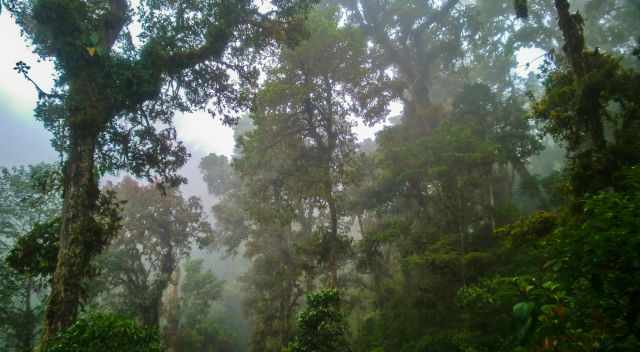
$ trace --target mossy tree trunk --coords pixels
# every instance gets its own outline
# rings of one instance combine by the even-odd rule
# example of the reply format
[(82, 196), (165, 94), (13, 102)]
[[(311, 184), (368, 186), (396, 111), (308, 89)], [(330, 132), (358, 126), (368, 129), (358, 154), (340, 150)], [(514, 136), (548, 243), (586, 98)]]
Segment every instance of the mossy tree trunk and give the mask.
[(65, 170), (65, 175), (63, 209), (63, 223), (60, 235), (58, 260), (51, 287), (51, 291), (45, 315), (45, 328), (42, 342), (45, 346), (48, 339), (72, 324), (77, 315), (78, 305), (84, 291), (83, 280), (88, 274), (93, 251), (87, 246), (92, 246), (92, 239), (100, 235), (99, 227), (94, 217), (99, 193), (94, 167), (94, 155), (98, 132), (95, 127), (81, 133), (77, 132), (82, 129), (72, 129), (69, 157)]

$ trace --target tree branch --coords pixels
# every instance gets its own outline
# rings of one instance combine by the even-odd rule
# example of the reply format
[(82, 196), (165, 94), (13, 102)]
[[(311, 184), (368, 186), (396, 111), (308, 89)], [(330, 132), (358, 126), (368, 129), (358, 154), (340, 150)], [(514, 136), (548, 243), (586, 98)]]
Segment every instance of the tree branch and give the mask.
[(583, 75), (584, 71), (583, 52), (584, 54), (585, 45), (583, 31), (583, 19), (579, 13), (571, 14), (570, 11), (570, 3), (566, 0), (555, 0), (555, 4), (558, 14), (558, 23), (565, 39), (565, 43), (563, 46), (563, 50), (569, 59), (570, 63), (572, 67), (578, 75)]
[(111, 0), (110, 11), (104, 18), (103, 41), (103, 45), (105, 49), (111, 49), (115, 43), (122, 30), (127, 22), (127, 15), (129, 7), (126, 0)]

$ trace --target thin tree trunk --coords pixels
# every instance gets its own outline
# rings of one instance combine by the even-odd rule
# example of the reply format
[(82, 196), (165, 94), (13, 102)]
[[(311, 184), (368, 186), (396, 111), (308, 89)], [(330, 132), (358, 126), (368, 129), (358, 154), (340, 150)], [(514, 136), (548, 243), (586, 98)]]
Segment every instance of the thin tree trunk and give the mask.
[(288, 295), (289, 288), (287, 288), (287, 294), (283, 295), (278, 302), (279, 306), (279, 311), (280, 327), (279, 331), (280, 337), (280, 349), (286, 348), (288, 340), (287, 331), (287, 321), (288, 317), (286, 315), (286, 310), (285, 306), (288, 299), (287, 295)]
[(51, 290), (45, 316), (45, 326), (41, 343), (46, 346), (48, 340), (62, 330), (71, 325), (76, 318), (81, 297), (84, 291), (83, 281), (89, 273), (89, 268), (92, 257), (95, 253), (91, 246), (95, 244), (97, 237), (100, 233), (94, 217), (99, 192), (96, 177), (94, 171), (94, 156), (97, 133), (85, 131), (81, 135), (72, 131), (69, 156), (65, 169), (64, 182), (63, 212), (62, 217), (63, 221), (59, 244), (59, 250), (56, 269), (53, 275)]
[(493, 183), (493, 179), (492, 177), (489, 181), (489, 191), (490, 211), (490, 215), (489, 213), (492, 232), (493, 233), (495, 233), (496, 229), (495, 212), (496, 207), (495, 204), (495, 197)]
[(169, 292), (167, 300), (167, 326), (165, 336), (167, 344), (167, 352), (178, 352), (178, 343), (179, 315), (180, 306), (179, 301), (179, 288), (181, 272), (180, 269), (180, 265), (176, 265), (169, 288)]
[(466, 269), (465, 256), (466, 252), (465, 229), (464, 231), (465, 222), (463, 204), (461, 193), (460, 185), (457, 185), (457, 200), (459, 212), (460, 215), (458, 217), (457, 224), (459, 235), (461, 254), (461, 273), (462, 283), (463, 287), (466, 287)]
[(33, 286), (33, 281), (31, 278), (27, 278), (26, 285), (24, 289), (24, 307), (22, 315), (24, 331), (18, 331), (18, 351), (25, 352), (29, 352), (33, 351), (33, 343), (36, 327), (36, 322), (31, 303)]
[(337, 135), (333, 111), (333, 103), (332, 84), (329, 78), (325, 77), (324, 81), (326, 93), (326, 108), (328, 113), (325, 117), (327, 137), (327, 156), (326, 154), (328, 178), (326, 186), (328, 194), (328, 202), (330, 217), (330, 235), (329, 244), (330, 248), (329, 259), (330, 283), (332, 288), (338, 288), (338, 266), (337, 261), (338, 239), (338, 217), (336, 201), (334, 193), (334, 179), (332, 162), (337, 146)]
[(330, 247), (329, 268), (331, 276), (331, 288), (338, 288), (338, 279), (337, 256), (338, 228), (338, 224), (337, 209), (335, 199), (332, 191), (329, 200), (330, 222), (330, 237)]
[(555, 6), (558, 13), (558, 23), (565, 40), (563, 50), (567, 56), (573, 69), (578, 76), (584, 75), (585, 71), (584, 55), (585, 44), (583, 32), (583, 20), (579, 14), (572, 15), (570, 12), (570, 3), (566, 0), (555, 0)]

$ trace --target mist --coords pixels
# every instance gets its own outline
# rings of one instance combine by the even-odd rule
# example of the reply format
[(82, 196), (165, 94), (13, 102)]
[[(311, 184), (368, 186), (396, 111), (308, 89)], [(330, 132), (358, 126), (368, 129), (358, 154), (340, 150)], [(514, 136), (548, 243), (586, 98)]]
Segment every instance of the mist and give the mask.
[(4, 49), (0, 63), (0, 351), (282, 352), (635, 351), (640, 349), (640, 120), (640, 3), (634, 0), (304, 0), (258, 1), (0, 0), (0, 38)]

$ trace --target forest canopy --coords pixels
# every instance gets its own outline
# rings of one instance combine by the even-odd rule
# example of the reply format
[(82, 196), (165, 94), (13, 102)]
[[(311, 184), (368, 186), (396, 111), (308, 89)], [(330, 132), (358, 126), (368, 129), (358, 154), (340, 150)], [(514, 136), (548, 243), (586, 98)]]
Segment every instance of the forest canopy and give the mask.
[[(322, 352), (636, 351), (640, 349), (640, 75), (640, 3), (635, 0), (271, 0), (136, 1), (120, 0), (0, 0), (1, 15), (12, 20), (37, 59), (53, 63), (54, 88), (48, 89), (32, 75), (33, 62), (26, 57), (15, 64), (14, 73), (30, 84), (38, 99), (32, 115), (48, 133), (59, 159), (27, 166), (0, 165), (0, 349), (11, 351), (46, 351)], [(202, 151), (184, 139), (178, 120), (197, 111), (221, 122), (216, 129), (197, 131), (214, 141), (225, 128), (233, 130), (232, 152)]]

